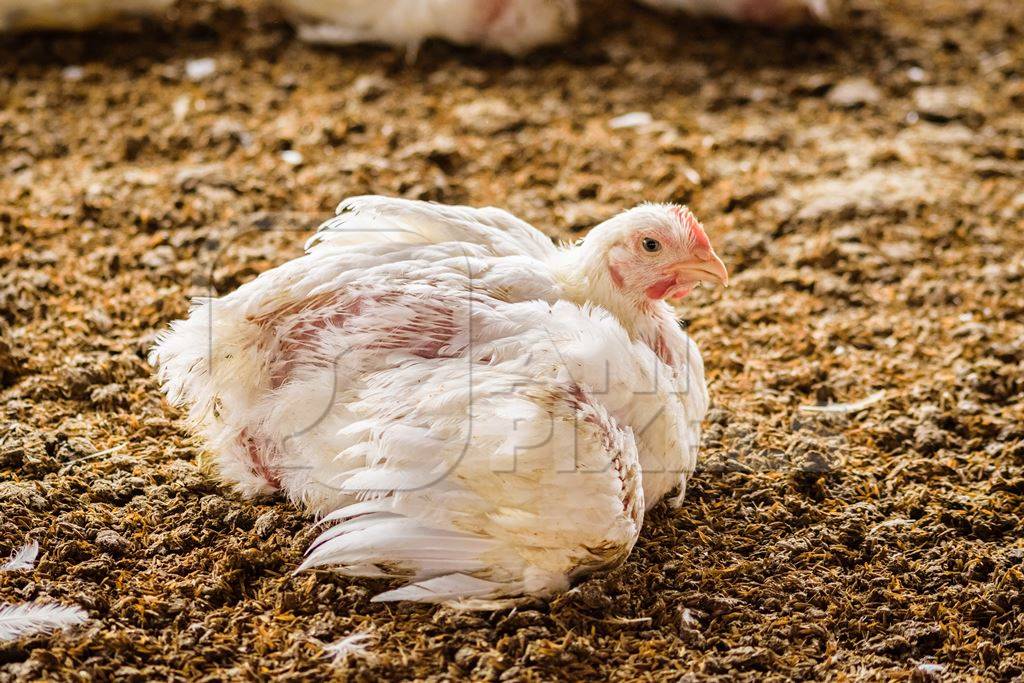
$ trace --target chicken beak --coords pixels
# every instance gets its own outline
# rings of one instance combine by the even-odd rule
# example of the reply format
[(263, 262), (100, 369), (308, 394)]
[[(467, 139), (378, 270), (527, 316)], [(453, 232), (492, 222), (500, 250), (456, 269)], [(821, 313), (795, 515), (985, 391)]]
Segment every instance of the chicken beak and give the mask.
[(675, 270), (679, 283), (688, 282), (692, 283), (705, 282), (720, 284), (728, 288), (729, 278), (727, 268), (723, 262), (713, 250), (709, 249), (696, 255), (694, 259), (680, 264)]
[(729, 274), (727, 268), (724, 263), (712, 249), (710, 256), (709, 265), (710, 266), (709, 275), (714, 278), (714, 281), (720, 284), (725, 288), (729, 288)]

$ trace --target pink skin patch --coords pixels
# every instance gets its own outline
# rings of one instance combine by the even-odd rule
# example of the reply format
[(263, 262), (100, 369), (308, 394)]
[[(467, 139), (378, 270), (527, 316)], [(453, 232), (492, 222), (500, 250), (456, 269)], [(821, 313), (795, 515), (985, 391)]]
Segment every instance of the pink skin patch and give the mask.
[(280, 489), (281, 483), (280, 475), (270, 462), (274, 459), (275, 450), (268, 440), (258, 440), (249, 434), (247, 429), (243, 428), (236, 439), (248, 458), (248, 466), (253, 475), (263, 480), (275, 490)]
[(508, 8), (511, 0), (478, 0), (479, 4), (480, 18), (480, 35), (487, 35), (491, 29), (502, 17)]
[(610, 276), (613, 282), (616, 287), (621, 289), (624, 285), (624, 279), (619, 271), (613, 264), (609, 264), (608, 268)]
[(662, 331), (659, 329), (655, 338), (649, 345), (658, 357), (665, 363), (671, 367), (675, 367), (675, 356), (670, 347)]
[(480, 2), (483, 21), (485, 24), (489, 24), (497, 20), (504, 11), (508, 0), (481, 0)]
[[(361, 296), (342, 304), (332, 297), (325, 297), (264, 315), (253, 320), (274, 334), (278, 340), (271, 352), (270, 388), (275, 390), (288, 381), (300, 364), (318, 364), (316, 348), (325, 332), (343, 327), (366, 332), (364, 314), (369, 307), (393, 304), (403, 295), (395, 292), (384, 292), (371, 297)], [(440, 304), (424, 312), (429, 319), (425, 320), (422, 316), (411, 316), (402, 324), (372, 329), (375, 334), (374, 348), (381, 350), (403, 350), (424, 358), (436, 358), (457, 332), (453, 312)]]
[[(642, 519), (639, 515), (643, 505), (633, 508), (633, 493), (627, 484), (626, 479), (628, 472), (624, 471), (620, 453), (615, 446), (615, 440), (613, 436), (613, 430), (617, 429), (613, 421), (599, 419), (597, 414), (588, 410), (583, 421), (597, 428), (606, 452), (614, 453), (611, 465), (614, 469), (619, 480), (622, 492), (620, 499), (623, 512), (628, 513), (633, 509), (632, 518), (635, 523), (640, 524)], [(577, 411), (582, 411), (585, 405), (594, 403), (592, 398), (579, 384), (571, 384), (567, 388), (572, 399), (572, 406)]]
[[(400, 324), (385, 326), (372, 326), (373, 317), (367, 309), (377, 306), (396, 305), (403, 295), (397, 292), (384, 292), (349, 299), (343, 303), (330, 293), (250, 319), (263, 328), (266, 335), (275, 340), (267, 350), (269, 358), (269, 390), (278, 389), (292, 378), (299, 367), (328, 367), (334, 358), (333, 353), (319, 354), (322, 337), (330, 331), (342, 328), (364, 332), (370, 327), (375, 334), (372, 347), (380, 351), (401, 350), (425, 358), (437, 358), (459, 331), (454, 312), (440, 302), (411, 315)], [(275, 441), (262, 436), (256, 436), (244, 427), (236, 438), (248, 469), (274, 489), (280, 489), (281, 477), (275, 463), (281, 458)]]
[(315, 344), (319, 334), (331, 327), (342, 327), (349, 318), (359, 314), (361, 310), (361, 301), (357, 299), (346, 309), (325, 312), (322, 317), (302, 320), (283, 335), (277, 350), (277, 360), (272, 365), (271, 378), (271, 388), (276, 389), (283, 385), (294, 372), (298, 356), (302, 349), (309, 348)]

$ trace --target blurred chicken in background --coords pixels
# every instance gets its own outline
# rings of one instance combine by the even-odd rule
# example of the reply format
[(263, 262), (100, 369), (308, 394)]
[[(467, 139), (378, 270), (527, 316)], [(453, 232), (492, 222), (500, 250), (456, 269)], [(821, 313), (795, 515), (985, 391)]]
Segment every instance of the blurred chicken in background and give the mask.
[(173, 4), (174, 0), (0, 0), (0, 31), (55, 30), (86, 30), (124, 16), (158, 15)]
[(695, 15), (715, 16), (742, 22), (754, 23), (780, 27), (819, 23), (827, 23), (834, 18), (836, 10), (836, 0), (638, 0), (643, 4), (662, 10), (679, 10)]
[(578, 22), (578, 8), (575, 0), (275, 0), (296, 24), (300, 38), (312, 42), (336, 44), (383, 43), (406, 48), (413, 54), (422, 42), (430, 38), (441, 38), (460, 45), (478, 45), (518, 56), (543, 45), (559, 42), (571, 36)]
[[(279, 7), (296, 27), (299, 37), (309, 42), (341, 45), (369, 43), (382, 43), (406, 49), (413, 56), (424, 41), (437, 37), (460, 45), (473, 45), (517, 55), (571, 38), (580, 19), (580, 6), (587, 0), (265, 0), (269, 4)], [(169, 7), (175, 0), (0, 0), (0, 31), (51, 30), (85, 30), (125, 15), (157, 15)], [(837, 0), (637, 0), (653, 8), (780, 27), (831, 22), (835, 17)]]
[[(311, 42), (338, 44), (384, 43), (409, 49), (412, 54), (428, 38), (442, 38), (458, 44), (477, 45), (515, 55), (520, 55), (542, 46), (559, 42), (570, 37), (579, 20), (580, 1), (575, 0), (275, 0), (296, 23), (300, 37)], [(677, 10), (696, 15), (716, 16), (737, 21), (780, 27), (829, 22), (834, 17), (836, 0), (638, 0), (644, 4), (662, 10)]]
[[(579, 21), (581, 3), (577, 0), (276, 0), (298, 27), (299, 37), (310, 42), (339, 44), (364, 43), (382, 43), (407, 48), (413, 55), (422, 42), (430, 38), (441, 38), (462, 45), (478, 45), (516, 55), (569, 38)], [(678, 10), (697, 15), (717, 16), (742, 22), (778, 27), (826, 23), (833, 16), (835, 0), (638, 0), (644, 4), (662, 10)]]

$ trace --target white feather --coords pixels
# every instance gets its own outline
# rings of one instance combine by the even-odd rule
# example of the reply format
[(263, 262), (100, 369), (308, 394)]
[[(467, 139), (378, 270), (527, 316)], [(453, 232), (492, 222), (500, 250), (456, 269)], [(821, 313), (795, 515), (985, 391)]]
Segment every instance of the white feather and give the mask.
[(369, 195), (347, 198), (338, 205), (335, 217), (323, 223), (307, 244), (307, 249), (323, 243), (356, 245), (369, 243), (416, 244), (460, 243), (466, 245), (467, 253), (470, 245), (483, 246), (491, 256), (528, 256), (539, 259), (551, 258), (557, 251), (550, 238), (532, 226), (504, 210), (492, 207), (472, 208)]
[(33, 568), (37, 559), (39, 550), (38, 542), (33, 541), (13, 553), (11, 557), (4, 565), (0, 566), (0, 571), (12, 571), (29, 570)]
[(80, 624), (86, 621), (88, 617), (87, 613), (79, 607), (31, 602), (22, 604), (8, 605), (0, 605), (0, 642), (14, 640), (22, 636), (48, 633), (58, 629)]
[(445, 603), (453, 600), (486, 599), (507, 594), (509, 587), (505, 584), (480, 579), (460, 573), (454, 573), (408, 585), (404, 587), (379, 594), (373, 598), (371, 602), (382, 602), (406, 600), (434, 603)]
[(322, 645), (326, 655), (330, 657), (333, 665), (341, 665), (348, 657), (367, 658), (372, 656), (369, 646), (376, 641), (377, 637), (372, 632), (355, 632), (329, 644)]

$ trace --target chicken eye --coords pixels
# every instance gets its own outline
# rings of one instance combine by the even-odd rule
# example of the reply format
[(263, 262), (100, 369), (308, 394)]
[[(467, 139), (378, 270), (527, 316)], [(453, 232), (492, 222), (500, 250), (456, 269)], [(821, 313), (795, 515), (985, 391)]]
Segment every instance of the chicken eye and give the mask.
[(659, 252), (661, 249), (661, 244), (657, 240), (648, 237), (643, 239), (642, 244), (643, 248), (646, 252), (653, 253)]

